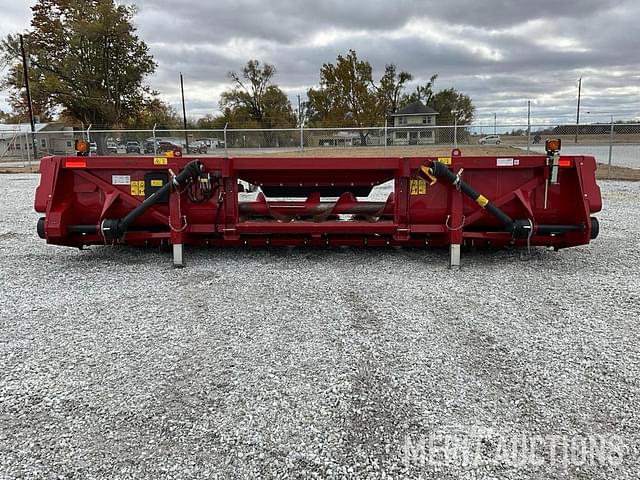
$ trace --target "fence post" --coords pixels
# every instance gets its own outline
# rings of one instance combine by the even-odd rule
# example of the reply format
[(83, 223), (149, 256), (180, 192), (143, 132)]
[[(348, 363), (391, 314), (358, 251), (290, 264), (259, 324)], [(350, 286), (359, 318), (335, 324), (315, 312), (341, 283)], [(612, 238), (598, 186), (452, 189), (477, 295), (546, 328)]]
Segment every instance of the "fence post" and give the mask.
[(454, 113), (454, 148), (458, 148), (457, 129), (457, 111), (455, 115)]
[(304, 130), (303, 132), (304, 124), (304, 120), (302, 120), (300, 126), (300, 150), (303, 151), (304, 149)]
[(608, 167), (608, 173), (607, 171), (608, 176), (610, 175), (610, 171), (612, 163), (612, 150), (613, 146), (614, 128), (614, 122), (613, 115), (611, 115), (610, 131), (609, 142), (609, 146)]
[(152, 130), (153, 142), (153, 147), (154, 155), (158, 154), (157, 153), (157, 149), (156, 132), (156, 128), (157, 124), (155, 122)]
[(387, 143), (388, 125), (388, 120), (385, 116), (384, 131), (384, 148), (386, 152), (387, 147)]
[(24, 144), (26, 152), (27, 157), (27, 161), (30, 166), (30, 148), (28, 136), (29, 135), (25, 134)]
[[(14, 152), (15, 150), (15, 141), (20, 147), (20, 153), (21, 161), (24, 162), (24, 151), (22, 143), (23, 143), (22, 137), (21, 139), (17, 133), (16, 132), (14, 143)], [(26, 143), (23, 145), (26, 147)], [(26, 142), (26, 138), (25, 141)]]
[(225, 157), (228, 157), (227, 146), (227, 132), (228, 122), (226, 123), (225, 124), (223, 133), (224, 139)]

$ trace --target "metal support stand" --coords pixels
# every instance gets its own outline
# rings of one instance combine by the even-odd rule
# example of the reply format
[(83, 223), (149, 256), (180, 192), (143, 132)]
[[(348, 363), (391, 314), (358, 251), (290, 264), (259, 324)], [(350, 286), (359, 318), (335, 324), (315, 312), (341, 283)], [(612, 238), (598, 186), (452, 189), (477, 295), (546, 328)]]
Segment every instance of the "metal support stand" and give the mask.
[[(463, 241), (463, 231), (465, 220), (463, 213), (463, 192), (459, 189), (454, 187), (450, 199), (450, 217), (447, 224), (449, 231), (450, 255), (450, 269), (458, 269), (460, 266), (460, 256), (461, 244)], [(454, 174), (459, 175), (461, 172), (459, 168), (454, 165)]]
[(173, 266), (177, 268), (181, 268), (184, 267), (183, 250), (183, 245), (184, 244), (181, 243), (177, 244), (173, 244)]
[(460, 244), (451, 244), (450, 247), (450, 268), (455, 269), (459, 268), (460, 266), (460, 256), (461, 248)]

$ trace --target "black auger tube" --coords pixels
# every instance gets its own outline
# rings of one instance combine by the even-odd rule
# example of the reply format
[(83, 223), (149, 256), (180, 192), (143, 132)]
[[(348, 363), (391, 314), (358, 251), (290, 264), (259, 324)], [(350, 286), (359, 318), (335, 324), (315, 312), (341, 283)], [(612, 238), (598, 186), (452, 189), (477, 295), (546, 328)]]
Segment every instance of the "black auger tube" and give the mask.
[(434, 176), (449, 181), (452, 185), (456, 186), (465, 194), (475, 202), (494, 216), (504, 225), (505, 229), (510, 232), (516, 237), (526, 237), (530, 235), (532, 226), (530, 220), (518, 220), (514, 221), (499, 208), (494, 205), (485, 197), (476, 191), (459, 177), (446, 167), (443, 163), (433, 160), (429, 166)]
[(114, 240), (122, 238), (129, 228), (132, 223), (154, 205), (174, 186), (178, 186), (191, 178), (198, 176), (203, 170), (202, 163), (198, 160), (194, 160), (186, 165), (184, 169), (171, 180), (173, 181), (168, 182), (146, 199), (122, 219), (105, 219), (101, 225), (101, 232), (106, 240)]

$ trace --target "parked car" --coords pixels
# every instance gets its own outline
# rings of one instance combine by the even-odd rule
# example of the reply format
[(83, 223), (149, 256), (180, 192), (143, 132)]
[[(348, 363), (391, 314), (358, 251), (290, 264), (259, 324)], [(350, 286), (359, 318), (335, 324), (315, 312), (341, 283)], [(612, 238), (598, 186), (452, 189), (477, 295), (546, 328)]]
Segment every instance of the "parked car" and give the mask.
[(158, 151), (161, 152), (174, 151), (174, 152), (178, 151), (178, 152), (182, 153), (183, 149), (183, 147), (174, 143), (166, 141), (161, 141), (159, 142), (158, 143)]
[(200, 142), (204, 143), (209, 149), (212, 146), (211, 139), (205, 138), (199, 138), (201, 139), (196, 139), (196, 142)]
[(128, 141), (125, 146), (126, 152), (127, 154), (132, 153), (138, 153), (138, 154), (142, 153), (142, 150), (139, 142), (135, 141)]
[(189, 148), (188, 151), (189, 153), (202, 154), (206, 154), (208, 150), (208, 148), (205, 142), (201, 141), (196, 141), (194, 142), (189, 144)]
[(157, 145), (157, 142), (155, 142), (155, 149), (154, 146), (154, 141), (150, 141), (148, 140), (144, 142), (144, 145), (143, 150), (145, 154), (152, 154), (157, 152), (160, 151)]
[(483, 145), (486, 144), (494, 144), (498, 145), (501, 143), (501, 139), (499, 135), (493, 134), (495, 135), (488, 135), (483, 137), (478, 140), (478, 144), (479, 143)]
[(113, 154), (117, 154), (118, 153), (118, 149), (116, 144), (113, 142), (107, 142), (106, 149), (107, 153)]
[(197, 142), (204, 142), (208, 148), (223, 148), (224, 146), (224, 141), (216, 138), (199, 138), (201, 139), (196, 139)]

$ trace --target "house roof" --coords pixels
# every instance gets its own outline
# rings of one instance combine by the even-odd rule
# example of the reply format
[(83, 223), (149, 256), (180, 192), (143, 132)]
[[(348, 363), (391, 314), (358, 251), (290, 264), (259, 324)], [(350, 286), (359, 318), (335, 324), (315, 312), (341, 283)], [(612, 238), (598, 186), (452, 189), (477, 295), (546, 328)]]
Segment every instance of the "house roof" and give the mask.
[[(31, 129), (30, 123), (6, 124), (0, 123), (0, 131), (4, 133), (4, 132), (15, 133), (30, 133)], [(38, 132), (45, 128), (50, 124), (47, 123), (35, 123), (35, 131)]]
[(421, 101), (416, 101), (409, 104), (403, 108), (390, 115), (393, 116), (400, 116), (423, 115), (435, 115), (440, 114), (432, 108), (424, 105)]
[[(29, 123), (22, 123), (18, 124), (0, 124), (0, 139), (4, 142), (27, 133), (31, 132), (31, 128)], [(44, 128), (49, 124), (44, 123), (35, 123), (35, 131), (40, 132)]]

